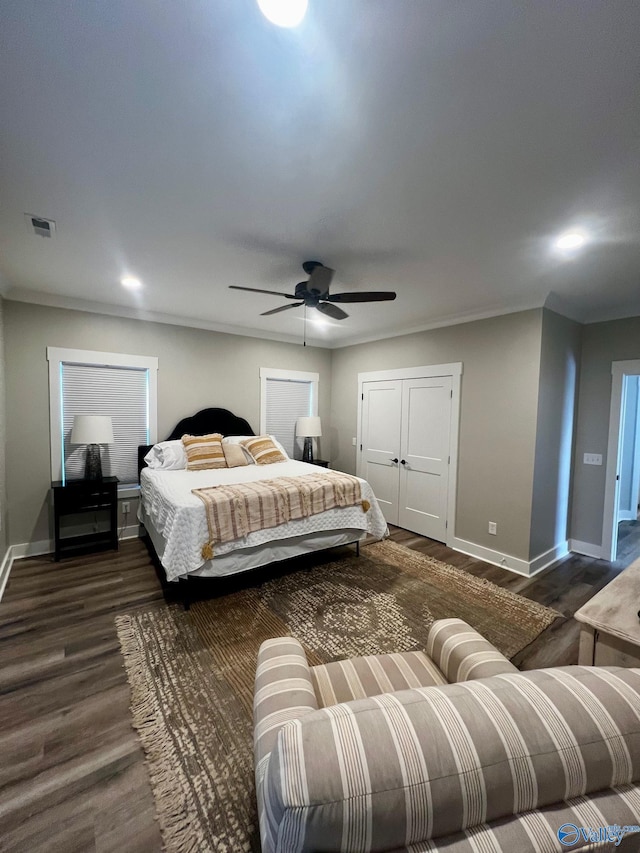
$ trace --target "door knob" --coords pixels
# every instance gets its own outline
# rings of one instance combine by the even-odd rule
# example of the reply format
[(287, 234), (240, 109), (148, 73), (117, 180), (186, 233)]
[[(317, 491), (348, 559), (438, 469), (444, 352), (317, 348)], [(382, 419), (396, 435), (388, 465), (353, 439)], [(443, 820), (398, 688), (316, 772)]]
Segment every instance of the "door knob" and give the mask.
[(390, 460), (391, 461), (394, 463), (398, 463), (398, 461), (399, 461), (397, 457)]
[(402, 459), (401, 461), (400, 459), (400, 463), (403, 465), (407, 465), (406, 460)]

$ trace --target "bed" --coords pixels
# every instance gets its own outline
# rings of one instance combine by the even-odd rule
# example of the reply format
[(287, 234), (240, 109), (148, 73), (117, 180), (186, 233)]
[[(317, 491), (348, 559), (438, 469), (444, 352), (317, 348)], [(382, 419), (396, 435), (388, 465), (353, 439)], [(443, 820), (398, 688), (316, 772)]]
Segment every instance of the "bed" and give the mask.
[[(256, 531), (233, 541), (221, 542), (216, 545), (214, 559), (203, 559), (202, 548), (208, 537), (207, 519), (204, 504), (191, 490), (217, 485), (248, 483), (280, 477), (297, 477), (310, 473), (317, 475), (322, 472), (317, 466), (289, 459), (271, 464), (196, 471), (147, 467), (143, 460), (155, 446), (140, 446), (139, 455), (141, 498), (137, 517), (145, 528), (168, 580), (174, 581), (191, 577), (224, 577), (296, 556), (359, 541), (369, 535), (381, 540), (388, 534), (387, 525), (370, 486), (365, 480), (359, 480), (362, 498), (370, 506), (366, 512), (359, 506), (338, 507), (272, 527)], [(175, 441), (185, 434), (199, 436), (217, 432), (226, 437), (255, 435), (247, 421), (224, 409), (210, 408), (180, 421), (166, 441)]]

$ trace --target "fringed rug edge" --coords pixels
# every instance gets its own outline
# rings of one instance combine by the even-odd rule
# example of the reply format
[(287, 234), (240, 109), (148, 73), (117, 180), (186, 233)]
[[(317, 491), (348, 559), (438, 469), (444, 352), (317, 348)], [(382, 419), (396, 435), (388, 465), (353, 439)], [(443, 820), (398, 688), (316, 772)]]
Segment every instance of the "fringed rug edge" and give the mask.
[[(198, 853), (198, 839), (192, 836), (190, 822), (184, 802), (176, 798), (175, 783), (175, 765), (171, 760), (171, 750), (167, 748), (166, 733), (158, 695), (146, 685), (147, 666), (144, 654), (140, 647), (133, 627), (134, 617), (129, 615), (115, 617), (115, 622), (131, 696), (130, 708), (133, 726), (140, 738), (155, 804), (155, 815), (160, 827), (164, 850), (170, 853)], [(170, 778), (173, 784), (167, 785)]]

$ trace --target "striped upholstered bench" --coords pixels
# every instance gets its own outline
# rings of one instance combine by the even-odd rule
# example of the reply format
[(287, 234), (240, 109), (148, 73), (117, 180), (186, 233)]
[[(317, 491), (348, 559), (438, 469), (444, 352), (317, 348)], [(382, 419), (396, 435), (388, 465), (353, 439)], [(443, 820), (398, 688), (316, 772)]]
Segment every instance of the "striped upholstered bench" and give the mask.
[(310, 668), (301, 645), (291, 636), (264, 642), (259, 654), (254, 702), (256, 783), (263, 853), (295, 853), (299, 851), (488, 853), (559, 853), (564, 850), (640, 851), (640, 834), (632, 828), (640, 822), (640, 669), (569, 667), (521, 673), (464, 621), (451, 619), (433, 623), (426, 651), (365, 657)]

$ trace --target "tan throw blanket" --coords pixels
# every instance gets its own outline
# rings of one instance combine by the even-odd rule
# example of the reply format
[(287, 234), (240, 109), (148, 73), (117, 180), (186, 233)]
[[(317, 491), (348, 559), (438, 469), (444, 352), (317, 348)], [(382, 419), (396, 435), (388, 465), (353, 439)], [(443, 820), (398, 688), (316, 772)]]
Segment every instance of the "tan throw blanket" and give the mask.
[(356, 477), (339, 472), (325, 471), (296, 477), (282, 477), (241, 484), (216, 486), (191, 490), (204, 502), (209, 532), (209, 541), (202, 547), (202, 557), (206, 560), (213, 559), (214, 544), (240, 538), (258, 530), (269, 528), (335, 508), (361, 505), (365, 513), (370, 507), (369, 501), (362, 499), (360, 483)]

